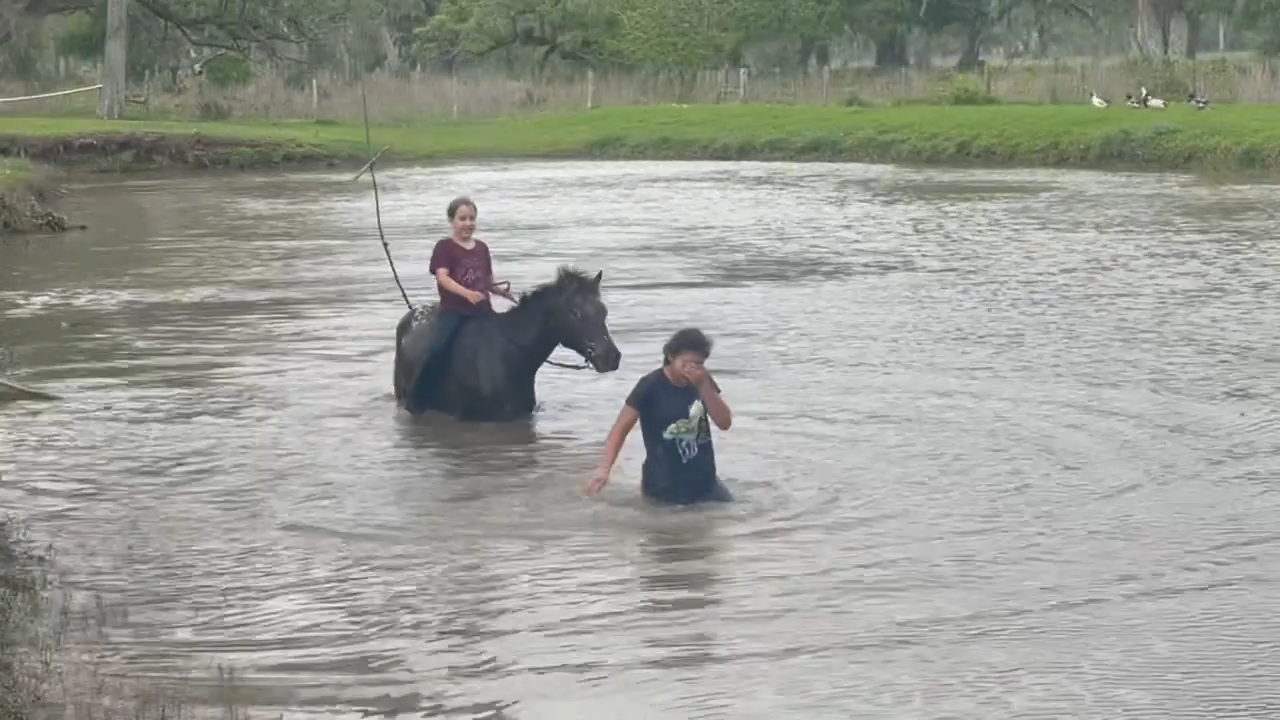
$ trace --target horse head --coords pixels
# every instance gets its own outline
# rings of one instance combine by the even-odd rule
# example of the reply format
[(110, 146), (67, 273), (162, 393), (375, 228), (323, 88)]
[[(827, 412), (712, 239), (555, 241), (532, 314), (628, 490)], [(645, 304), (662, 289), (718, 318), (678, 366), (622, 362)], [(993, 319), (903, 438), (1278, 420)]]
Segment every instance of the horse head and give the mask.
[(557, 343), (577, 353), (599, 374), (618, 370), (622, 354), (612, 339), (606, 322), (608, 311), (601, 298), (602, 271), (592, 276), (567, 267), (561, 267), (554, 281), (537, 289), (521, 300), (521, 305), (527, 300), (539, 299), (545, 303), (546, 322), (545, 329)]

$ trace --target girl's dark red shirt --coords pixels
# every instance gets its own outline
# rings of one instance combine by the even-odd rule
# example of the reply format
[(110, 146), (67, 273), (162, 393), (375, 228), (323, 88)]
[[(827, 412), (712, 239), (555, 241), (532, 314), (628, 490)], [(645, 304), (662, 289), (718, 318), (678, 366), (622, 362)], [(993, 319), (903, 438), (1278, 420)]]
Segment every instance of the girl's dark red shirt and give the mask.
[(488, 294), (493, 282), (493, 269), (489, 247), (483, 242), (475, 239), (473, 248), (465, 248), (447, 236), (436, 243), (431, 257), (429, 269), (433, 277), (440, 268), (447, 269), (450, 278), (468, 289), (485, 293), (485, 299), (475, 304), (462, 297), (443, 288), (437, 283), (442, 308), (462, 314), (471, 315), (494, 311)]

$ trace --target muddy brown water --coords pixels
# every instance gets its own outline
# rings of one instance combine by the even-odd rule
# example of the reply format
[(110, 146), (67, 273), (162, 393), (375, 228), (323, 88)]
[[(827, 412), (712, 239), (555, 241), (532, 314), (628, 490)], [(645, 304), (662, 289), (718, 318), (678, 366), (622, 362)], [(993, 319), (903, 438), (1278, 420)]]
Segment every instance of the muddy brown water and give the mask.
[[(84, 182), (64, 207), (89, 232), (0, 246), (0, 328), (24, 382), (64, 395), (64, 401), (0, 407), (0, 506), (23, 513), (58, 549), (75, 582), (128, 611), (109, 629), (108, 660), (132, 676), (184, 677), (218, 663), (236, 667), (254, 703), (295, 712), (399, 711), (416, 716), (545, 718), (1266, 718), (1280, 713), (1280, 347), (1279, 187), (1174, 176), (1052, 172), (935, 171), (853, 165), (497, 163), (383, 173), (383, 217), (412, 295), (427, 298), (426, 258), (454, 193), (472, 193), (501, 275), (522, 288), (549, 279), (560, 262), (604, 271), (612, 329), (625, 355), (620, 372), (605, 376), (547, 368), (538, 379), (542, 409), (533, 426), (473, 427), (405, 420), (390, 398), (393, 325), (403, 310), (375, 237), (370, 190), (345, 174), (233, 175)], [(633, 437), (602, 501), (579, 494), (625, 392), (656, 363), (664, 335), (691, 323), (718, 340), (711, 363), (738, 418), (717, 440), (722, 470), (740, 500), (727, 508), (672, 513), (637, 503), (639, 437)]]

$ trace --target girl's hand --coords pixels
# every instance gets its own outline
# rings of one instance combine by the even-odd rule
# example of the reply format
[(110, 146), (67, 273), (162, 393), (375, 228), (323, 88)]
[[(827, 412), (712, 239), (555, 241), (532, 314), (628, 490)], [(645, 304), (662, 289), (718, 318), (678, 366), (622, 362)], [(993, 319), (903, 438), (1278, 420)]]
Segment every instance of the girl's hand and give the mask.
[(585, 491), (586, 495), (591, 496), (595, 495), (608, 484), (610, 477), (610, 469), (602, 466), (597, 468), (591, 477), (586, 487)]
[(486, 294), (479, 291), (469, 290), (465, 296), (467, 300), (473, 304), (477, 304), (481, 302), (486, 298)]

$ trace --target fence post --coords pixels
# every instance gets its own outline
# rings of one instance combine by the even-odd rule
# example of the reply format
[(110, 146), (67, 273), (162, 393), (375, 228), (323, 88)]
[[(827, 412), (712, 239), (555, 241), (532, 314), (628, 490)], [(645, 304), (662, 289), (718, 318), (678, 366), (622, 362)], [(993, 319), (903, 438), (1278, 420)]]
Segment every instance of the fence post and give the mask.
[(595, 74), (593, 68), (587, 68), (587, 92), (586, 109), (591, 111), (594, 107)]
[(748, 85), (750, 73), (748, 67), (744, 66), (739, 68), (739, 96), (740, 102), (746, 102), (748, 97)]
[(451, 68), (450, 75), (450, 80), (452, 104), (452, 118), (457, 121), (458, 118), (458, 105), (457, 82), (456, 70)]
[(318, 106), (319, 102), (318, 93), (318, 83), (316, 77), (313, 75), (310, 82), (311, 88), (311, 108), (314, 121), (318, 119)]
[(829, 98), (829, 93), (831, 74), (831, 69), (829, 65), (824, 65), (822, 69), (822, 104), (827, 106)]

